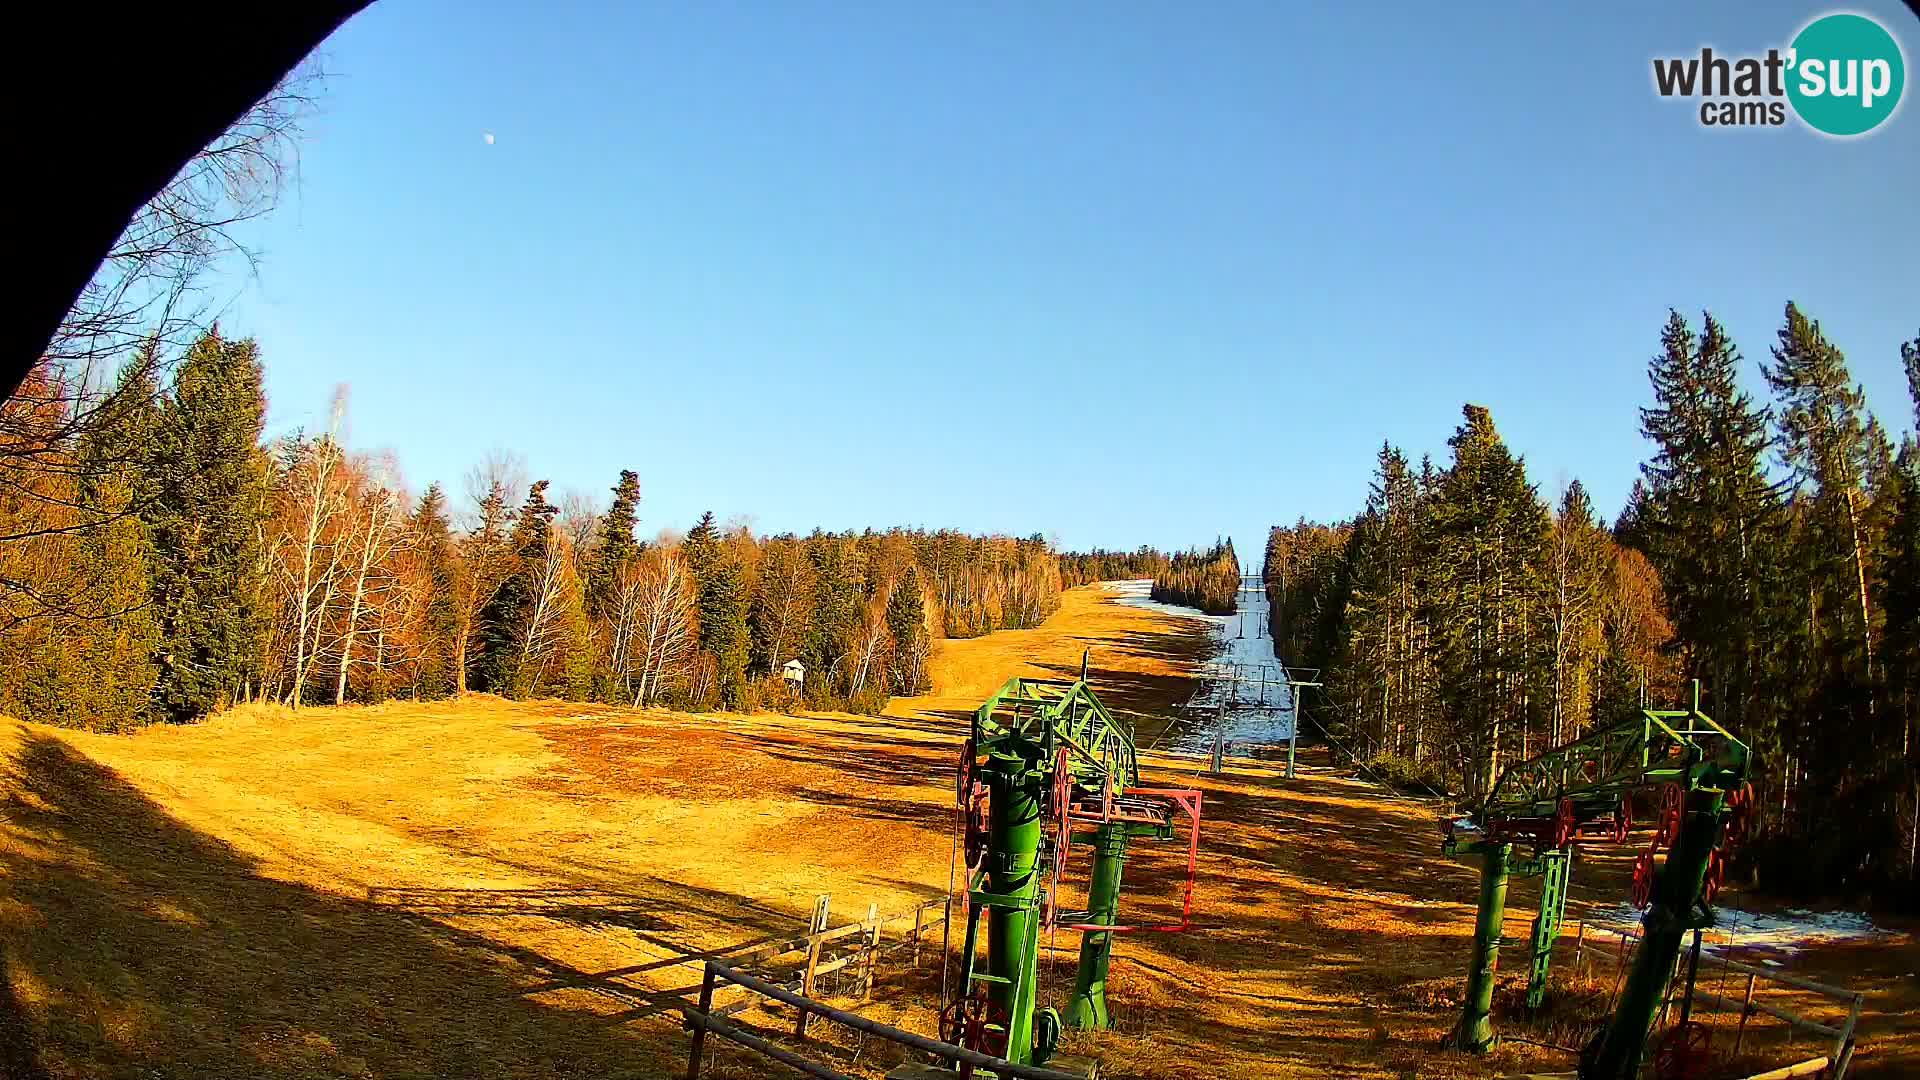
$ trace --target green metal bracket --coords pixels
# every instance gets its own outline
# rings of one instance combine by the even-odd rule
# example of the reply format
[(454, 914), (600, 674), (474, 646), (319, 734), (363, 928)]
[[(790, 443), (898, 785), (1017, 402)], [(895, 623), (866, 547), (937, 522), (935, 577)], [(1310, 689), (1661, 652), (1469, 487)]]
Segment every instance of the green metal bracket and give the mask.
[(1551, 851), (1542, 853), (1536, 860), (1542, 880), (1540, 899), (1530, 938), (1530, 952), (1531, 960), (1526, 1002), (1528, 1010), (1536, 1010), (1543, 1004), (1554, 948), (1562, 926), (1572, 864), (1571, 851)]

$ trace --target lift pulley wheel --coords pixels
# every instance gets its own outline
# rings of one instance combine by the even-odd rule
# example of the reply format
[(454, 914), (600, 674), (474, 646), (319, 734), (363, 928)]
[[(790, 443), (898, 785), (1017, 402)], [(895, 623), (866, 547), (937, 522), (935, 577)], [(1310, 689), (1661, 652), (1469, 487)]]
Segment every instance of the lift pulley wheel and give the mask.
[(1573, 802), (1567, 798), (1562, 798), (1558, 804), (1552, 827), (1552, 840), (1551, 847), (1556, 850), (1565, 850), (1572, 844), (1577, 832), (1577, 819)]
[(956, 801), (960, 819), (958, 827), (962, 832), (965, 864), (970, 874), (977, 872), (984, 863), (989, 836), (988, 786), (982, 782), (975, 767), (973, 740), (969, 739), (962, 745), (962, 755), (957, 783)]
[(1704, 1075), (1712, 1059), (1710, 1048), (1711, 1030), (1697, 1020), (1674, 1025), (1659, 1036), (1655, 1043), (1653, 1059), (1655, 1080), (1687, 1080)]
[(1617, 806), (1611, 837), (1612, 841), (1616, 843), (1624, 843), (1628, 838), (1632, 825), (1631, 806), (1630, 799), (1623, 797)]
[(1631, 899), (1634, 909), (1644, 911), (1650, 906), (1652, 897), (1654, 872), (1654, 860), (1652, 851), (1645, 851), (1636, 856), (1633, 866), (1631, 888)]
[(1669, 783), (1660, 787), (1660, 797), (1656, 821), (1655, 848), (1670, 847), (1678, 836), (1684, 801), (1684, 793), (1679, 784)]
[(1744, 784), (1727, 792), (1726, 803), (1729, 812), (1721, 846), (1730, 853), (1739, 849), (1748, 838), (1757, 807), (1751, 784)]

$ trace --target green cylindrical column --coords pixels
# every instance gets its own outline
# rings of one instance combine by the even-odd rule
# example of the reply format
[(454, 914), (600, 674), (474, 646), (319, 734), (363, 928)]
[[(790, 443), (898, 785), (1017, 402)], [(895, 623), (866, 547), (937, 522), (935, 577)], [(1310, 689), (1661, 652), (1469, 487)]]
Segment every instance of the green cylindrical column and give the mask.
[(1031, 1063), (1033, 1052), (1033, 1010), (1037, 976), (1036, 909), (1031, 903), (1037, 895), (1039, 877), (1035, 870), (1041, 827), (1041, 797), (1044, 786), (1039, 774), (1012, 763), (1001, 762), (990, 774), (991, 793), (989, 817), (990, 836), (987, 891), (1012, 900), (1030, 902), (1023, 905), (997, 904), (989, 908), (989, 974), (996, 979), (989, 987), (990, 1022), (1005, 1024), (1007, 1032), (1006, 1060), (1016, 1063)]
[(1700, 895), (1708, 863), (1719, 832), (1720, 792), (1702, 788), (1689, 794), (1686, 813), (1675, 846), (1657, 875), (1651, 905), (1643, 920), (1643, 935), (1613, 1018), (1582, 1054), (1579, 1071), (1582, 1080), (1630, 1080), (1637, 1075), (1649, 1033), (1690, 923), (1693, 904)]
[[(1104, 990), (1110, 963), (1113, 934), (1108, 931), (1087, 931), (1083, 934), (1074, 990), (1065, 1017), (1066, 1025), (1077, 1028), (1106, 1029), (1111, 1025)], [(1101, 825), (1094, 835), (1092, 876), (1089, 888), (1089, 923), (1113, 926), (1116, 921), (1122, 875), (1129, 836), (1123, 824)]]
[(1490, 1016), (1496, 966), (1508, 887), (1511, 844), (1489, 843), (1484, 845), (1479, 902), (1472, 958), (1468, 972), (1465, 1001), (1461, 1018), (1447, 1040), (1450, 1046), (1473, 1053), (1484, 1052), (1493, 1044), (1494, 1036)]

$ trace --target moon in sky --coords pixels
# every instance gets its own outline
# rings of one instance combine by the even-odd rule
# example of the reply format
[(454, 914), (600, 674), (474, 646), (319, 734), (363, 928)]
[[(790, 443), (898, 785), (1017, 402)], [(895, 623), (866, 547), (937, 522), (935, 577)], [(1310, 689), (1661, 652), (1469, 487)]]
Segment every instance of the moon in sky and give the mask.
[(485, 131), (483, 134), (483, 139), (487, 145), (493, 145), (495, 142), (495, 135), (490, 131)]

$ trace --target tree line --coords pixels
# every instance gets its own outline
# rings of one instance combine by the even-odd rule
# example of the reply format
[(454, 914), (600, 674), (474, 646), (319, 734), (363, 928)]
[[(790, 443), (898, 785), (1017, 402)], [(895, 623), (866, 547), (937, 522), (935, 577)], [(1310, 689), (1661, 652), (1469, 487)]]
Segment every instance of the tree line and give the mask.
[[(923, 693), (935, 640), (1037, 625), (1059, 607), (1059, 561), (1046, 541), (908, 529), (759, 537), (706, 515), (690, 532), (639, 538), (639, 475), (623, 470), (605, 502), (551, 496), (548, 480), (529, 481), (515, 459), (496, 455), (469, 475), (466, 505), (458, 509), (438, 483), (410, 497), (391, 457), (356, 453), (344, 444), (345, 394), (336, 399), (329, 431), (263, 438), (265, 403), (257, 345), (211, 331), (192, 343), (160, 386), (161, 364), (129, 363), (99, 409), (77, 424), (58, 367), (45, 363), (0, 411), (0, 710), (49, 723), (108, 730), (197, 719), (236, 702), (262, 700), (304, 705), (447, 697), (468, 691), (706, 709), (793, 705), (878, 710), (891, 695)], [(798, 688), (781, 676), (793, 659), (805, 669)]]
[(1098, 548), (1085, 552), (1066, 553), (1060, 556), (1063, 584), (1069, 588), (1098, 582), (1158, 579), (1168, 575), (1172, 562), (1166, 554), (1150, 546), (1143, 545), (1132, 552), (1110, 551)]
[[(1412, 463), (1392, 445), (1382, 446), (1363, 510), (1350, 521), (1273, 528), (1264, 560), (1276, 646), (1291, 663), (1322, 668), (1331, 733), (1394, 769), (1478, 798), (1503, 767), (1645, 707), (1681, 706), (1698, 678), (1704, 710), (1748, 741), (1760, 758), (1754, 786), (1766, 811), (1761, 839), (1745, 849), (1746, 869), (1773, 890), (1810, 892), (1868, 891), (1910, 905), (1919, 901), (1920, 748), (1915, 746), (1920, 674), (1920, 449), (1910, 433), (1895, 445), (1819, 323), (1791, 303), (1759, 372), (1769, 400), (1758, 401), (1741, 386), (1747, 363), (1723, 324), (1708, 313), (1696, 324), (1671, 312), (1649, 366), (1651, 401), (1639, 414), (1651, 451), (1618, 519), (1606, 526), (1577, 480), (1547, 505), (1483, 408), (1469, 404), (1449, 443), (1449, 461)], [(1920, 336), (1899, 346), (1916, 427), (1920, 427)]]
[(1197, 608), (1209, 615), (1228, 615), (1236, 611), (1241, 578), (1241, 569), (1231, 541), (1222, 539), (1206, 550), (1194, 549), (1172, 554), (1165, 570), (1155, 575), (1150, 595), (1155, 601)]

